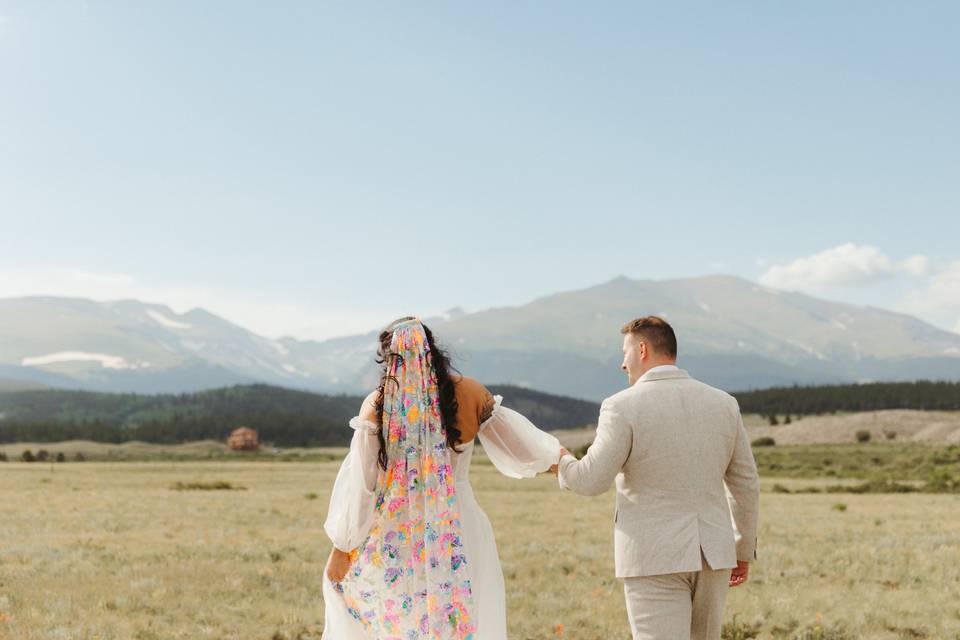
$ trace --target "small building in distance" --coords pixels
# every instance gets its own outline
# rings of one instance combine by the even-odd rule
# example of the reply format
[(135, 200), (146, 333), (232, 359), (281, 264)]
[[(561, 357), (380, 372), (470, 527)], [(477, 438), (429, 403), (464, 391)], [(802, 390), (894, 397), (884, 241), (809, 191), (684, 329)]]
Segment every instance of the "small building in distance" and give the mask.
[(227, 445), (230, 450), (239, 451), (254, 451), (259, 449), (259, 443), (257, 431), (248, 427), (242, 426), (232, 431), (229, 436), (227, 441)]

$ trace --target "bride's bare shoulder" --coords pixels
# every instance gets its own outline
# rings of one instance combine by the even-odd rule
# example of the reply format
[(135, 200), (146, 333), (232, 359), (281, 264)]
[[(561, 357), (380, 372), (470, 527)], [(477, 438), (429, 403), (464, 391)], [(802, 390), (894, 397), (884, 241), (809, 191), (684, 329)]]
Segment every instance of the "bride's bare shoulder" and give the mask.
[(376, 401), (377, 401), (379, 394), (379, 390), (373, 390), (364, 400), (358, 414), (361, 419), (375, 422), (377, 417)]
[(484, 385), (475, 379), (467, 376), (453, 374), (452, 378), (456, 386), (458, 393), (465, 395), (484, 395), (487, 391)]
[(457, 396), (461, 411), (467, 411), (472, 413), (475, 420), (480, 424), (490, 417), (495, 401), (489, 390), (481, 383), (475, 379), (460, 375), (459, 379), (455, 379)]

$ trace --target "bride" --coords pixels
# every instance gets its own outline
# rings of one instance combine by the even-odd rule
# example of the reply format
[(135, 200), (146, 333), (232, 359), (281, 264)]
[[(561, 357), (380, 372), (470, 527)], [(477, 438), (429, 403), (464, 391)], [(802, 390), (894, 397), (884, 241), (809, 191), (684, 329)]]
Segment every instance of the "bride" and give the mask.
[(477, 381), (454, 374), (447, 355), (436, 346), (431, 331), (414, 317), (398, 319), (380, 334), (379, 360), (383, 367), (379, 388), (366, 398), (358, 416), (349, 421), (354, 433), (349, 453), (343, 462), (333, 488), (325, 529), (334, 545), (324, 576), (325, 624), (323, 638), (333, 640), (503, 640), (507, 639), (504, 581), (491, 524), (477, 502), (467, 475), (477, 437), (486, 454), (501, 473), (514, 478), (530, 477), (547, 470), (561, 457), (558, 439), (539, 430), (521, 415), (505, 407)]

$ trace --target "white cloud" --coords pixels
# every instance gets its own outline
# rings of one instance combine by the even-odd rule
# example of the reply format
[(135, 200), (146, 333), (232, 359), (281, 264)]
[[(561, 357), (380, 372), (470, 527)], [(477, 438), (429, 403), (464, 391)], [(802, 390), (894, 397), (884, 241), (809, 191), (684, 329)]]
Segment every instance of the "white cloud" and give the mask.
[(937, 316), (943, 319), (944, 326), (952, 326), (955, 333), (960, 333), (960, 260), (956, 260), (940, 270), (934, 270), (923, 286), (914, 290), (906, 296), (898, 303), (897, 308), (908, 313), (927, 316)]
[(888, 295), (889, 302), (880, 306), (891, 306), (900, 311), (918, 316), (938, 326), (960, 333), (960, 259), (946, 265), (936, 263), (927, 256), (915, 255), (896, 262), (875, 246), (848, 243), (784, 263), (770, 265), (759, 279), (762, 284), (773, 288), (804, 291), (815, 294), (830, 294), (841, 299), (850, 294), (850, 288), (881, 283), (891, 291), (910, 289), (905, 295)]
[(930, 274), (932, 266), (929, 258), (922, 255), (915, 255), (900, 262), (898, 266), (901, 270), (911, 275), (918, 277), (922, 277)]
[(0, 297), (43, 296), (77, 297), (103, 301), (130, 299), (166, 305), (179, 314), (199, 306), (258, 334), (273, 338), (291, 336), (303, 339), (321, 339), (364, 332), (385, 324), (393, 317), (401, 314), (394, 310), (372, 311), (356, 311), (348, 309), (318, 309), (309, 305), (280, 301), (259, 293), (243, 293), (207, 287), (184, 287), (147, 284), (126, 273), (109, 273), (60, 268), (0, 271)]
[(872, 246), (847, 243), (809, 256), (799, 258), (785, 264), (777, 264), (770, 266), (760, 279), (761, 283), (767, 286), (783, 289), (798, 290), (819, 290), (836, 286), (854, 285), (884, 280), (896, 275), (897, 269), (892, 260), (877, 248)]

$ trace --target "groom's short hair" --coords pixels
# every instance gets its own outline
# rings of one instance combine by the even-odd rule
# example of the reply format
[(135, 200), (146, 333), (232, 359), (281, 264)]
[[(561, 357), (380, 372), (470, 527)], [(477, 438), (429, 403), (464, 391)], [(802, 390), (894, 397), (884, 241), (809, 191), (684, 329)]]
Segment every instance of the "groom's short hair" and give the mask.
[(621, 330), (622, 334), (634, 334), (647, 342), (654, 351), (673, 358), (677, 357), (677, 341), (675, 333), (671, 325), (661, 318), (656, 316), (645, 316), (633, 320), (625, 324)]

